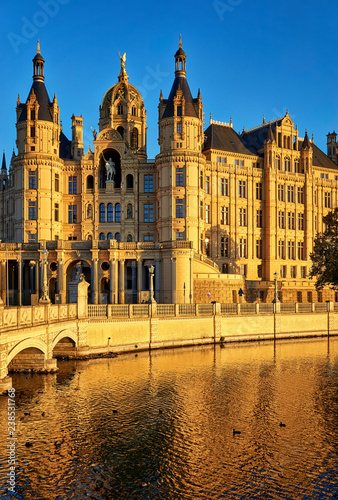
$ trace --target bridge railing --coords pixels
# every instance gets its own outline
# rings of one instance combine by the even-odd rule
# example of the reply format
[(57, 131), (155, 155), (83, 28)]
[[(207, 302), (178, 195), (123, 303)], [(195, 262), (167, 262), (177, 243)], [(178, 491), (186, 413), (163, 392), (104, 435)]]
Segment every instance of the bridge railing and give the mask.
[(77, 304), (47, 304), (47, 305), (8, 307), (0, 308), (0, 328), (19, 328), (32, 326), (44, 323), (51, 323), (75, 319), (78, 317)]

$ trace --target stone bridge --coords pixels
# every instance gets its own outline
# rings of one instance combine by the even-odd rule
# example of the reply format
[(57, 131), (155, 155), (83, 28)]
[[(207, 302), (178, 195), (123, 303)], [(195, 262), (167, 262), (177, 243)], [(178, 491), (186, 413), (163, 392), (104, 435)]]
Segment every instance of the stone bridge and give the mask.
[(6, 391), (11, 385), (11, 379), (7, 373), (12, 370), (30, 369), (35, 371), (48, 372), (57, 370), (55, 355), (60, 354), (75, 354), (78, 348), (86, 345), (87, 320), (85, 310), (81, 320), (81, 307), (77, 304), (47, 304), (43, 305), (19, 307), (8, 307), (0, 306), (0, 392)]

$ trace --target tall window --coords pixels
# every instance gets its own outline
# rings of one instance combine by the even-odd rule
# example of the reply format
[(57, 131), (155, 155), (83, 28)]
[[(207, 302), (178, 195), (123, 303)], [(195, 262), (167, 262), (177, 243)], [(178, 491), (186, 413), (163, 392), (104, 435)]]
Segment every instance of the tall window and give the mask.
[(183, 174), (183, 168), (177, 167), (176, 168), (176, 186), (179, 187), (184, 185)]
[(256, 199), (258, 200), (262, 200), (262, 183), (256, 183)]
[(221, 196), (228, 196), (228, 179), (226, 178), (222, 178), (221, 181)]
[(104, 223), (106, 219), (106, 213), (105, 204), (103, 203), (101, 203), (99, 207), (99, 222), (100, 222)]
[(99, 236), (100, 241), (101, 240), (105, 240), (105, 233), (101, 232)]
[(54, 184), (54, 188), (56, 192), (59, 192), (59, 174), (55, 174)]
[(184, 217), (183, 208), (183, 199), (176, 199), (176, 218), (182, 218)]
[(69, 190), (68, 189), (69, 194), (77, 194), (77, 177), (75, 176), (71, 176), (68, 178), (68, 182)]
[(153, 204), (145, 204), (144, 207), (144, 222), (153, 222)]
[(297, 246), (297, 256), (299, 260), (304, 260), (304, 242), (302, 241), (298, 241)]
[(122, 115), (123, 113), (123, 104), (122, 106), (121, 104), (117, 106), (117, 113), (118, 115)]
[(204, 201), (200, 201), (200, 218), (203, 219), (204, 217), (203, 202)]
[(262, 259), (263, 249), (263, 241), (261, 240), (256, 240), (256, 258)]
[(132, 148), (134, 149), (138, 149), (138, 131), (136, 127), (134, 127), (132, 131)]
[(69, 205), (68, 208), (68, 223), (72, 224), (73, 223), (77, 223), (77, 205)]
[(293, 204), (294, 200), (294, 186), (287, 186), (287, 202), (292, 202)]
[(295, 245), (294, 241), (288, 241), (288, 259), (295, 259)]
[(201, 170), (200, 175), (200, 188), (203, 189), (203, 173)]
[(278, 257), (281, 259), (285, 259), (285, 244), (284, 240), (279, 240), (278, 243)]
[(182, 116), (182, 106), (177, 106), (177, 116)]
[(239, 241), (239, 257), (244, 258), (246, 257), (247, 246), (247, 242), (246, 238), (240, 238)]
[(288, 229), (295, 229), (295, 214), (292, 212), (288, 212)]
[(107, 206), (107, 222), (109, 223), (114, 222), (114, 213), (113, 204), (111, 203), (110, 202)]
[(29, 201), (28, 208), (28, 212), (29, 220), (36, 220), (36, 202), (34, 201)]
[(121, 205), (120, 203), (116, 203), (115, 206), (115, 222), (121, 222)]
[(246, 226), (246, 209), (244, 208), (239, 208), (239, 226)]
[(284, 167), (285, 171), (290, 172), (291, 170), (291, 168), (290, 159), (286, 158), (284, 161)]
[(175, 239), (178, 240), (184, 240), (184, 232), (176, 232)]
[(210, 194), (210, 177), (208, 176), (206, 176), (205, 188), (206, 194)]
[(110, 231), (107, 235), (107, 240), (109, 240), (113, 239), (113, 235)]
[(145, 176), (144, 174), (144, 192), (153, 192), (153, 177), (152, 173), (151, 175), (146, 174)]
[(297, 203), (304, 204), (304, 188), (299, 186), (297, 188)]
[(210, 205), (207, 205), (206, 203), (205, 208), (205, 219), (206, 223), (210, 223)]
[(224, 225), (228, 225), (229, 223), (229, 211), (228, 207), (223, 207), (225, 206), (221, 207), (221, 224)]
[(229, 251), (229, 242), (228, 237), (221, 237), (221, 257), (228, 257)]
[(182, 123), (177, 123), (177, 133), (180, 134), (182, 133)]
[(246, 181), (240, 180), (239, 183), (239, 197), (242, 198), (246, 198)]
[(284, 201), (284, 185), (279, 184), (278, 187), (278, 200), (280, 201)]
[(280, 161), (280, 157), (278, 156), (276, 156), (276, 167), (279, 171), (281, 168)]
[(54, 205), (54, 219), (57, 223), (59, 220), (59, 205), (60, 204), (56, 203)]
[(263, 226), (263, 211), (261, 210), (256, 210), (256, 225), (258, 228), (262, 228)]
[(304, 213), (298, 213), (298, 230), (304, 230)]
[(324, 205), (326, 208), (330, 208), (331, 206), (331, 193), (329, 192), (325, 192), (324, 195)]
[(36, 171), (34, 170), (29, 170), (29, 189), (36, 189)]
[(278, 216), (278, 224), (280, 229), (285, 229), (285, 215), (284, 211), (279, 211)]

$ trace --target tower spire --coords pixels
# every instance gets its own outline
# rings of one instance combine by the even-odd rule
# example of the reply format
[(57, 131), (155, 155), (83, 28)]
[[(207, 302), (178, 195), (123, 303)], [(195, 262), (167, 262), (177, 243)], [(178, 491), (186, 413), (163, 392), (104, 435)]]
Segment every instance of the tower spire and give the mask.
[(186, 75), (186, 55), (182, 47), (182, 42), (181, 35), (180, 33), (179, 44), (179, 48), (175, 54), (175, 76), (181, 76), (185, 77)]
[(44, 62), (45, 62), (40, 52), (40, 43), (38, 39), (37, 48), (37, 53), (34, 58), (33, 61), (33, 80), (36, 81), (44, 81)]

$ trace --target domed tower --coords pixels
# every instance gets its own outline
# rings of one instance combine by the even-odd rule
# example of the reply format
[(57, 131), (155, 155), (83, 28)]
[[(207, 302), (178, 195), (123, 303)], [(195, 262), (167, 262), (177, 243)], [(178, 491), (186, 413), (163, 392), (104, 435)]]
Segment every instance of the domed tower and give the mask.
[(181, 37), (180, 36), (179, 47), (175, 55), (175, 78), (168, 99), (163, 99), (161, 91), (159, 107), (159, 137), (160, 153), (156, 158), (156, 166), (158, 177), (158, 184), (157, 197), (159, 212), (157, 222), (157, 229), (160, 241), (169, 241), (179, 239), (192, 241), (194, 249), (198, 251), (204, 222), (199, 208), (204, 196), (199, 180), (204, 175), (205, 165), (205, 157), (201, 152), (204, 139), (203, 128), (203, 107), (199, 90), (197, 98), (192, 97), (186, 76), (186, 55), (182, 47)]
[(38, 42), (36, 55), (33, 60), (33, 82), (25, 103), (20, 103), (19, 96), (17, 103), (17, 138), (16, 142), (18, 154), (12, 158), (11, 164), (14, 182), (13, 186), (15, 203), (12, 241), (21, 242), (36, 242), (42, 239), (48, 240), (53, 239), (54, 231), (59, 228), (60, 222), (51, 224), (53, 217), (53, 206), (51, 199), (53, 195), (53, 202), (61, 204), (60, 192), (53, 193), (55, 174), (61, 178), (62, 162), (60, 158), (63, 136), (59, 120), (60, 112), (56, 96), (50, 101), (44, 82), (44, 60), (40, 52), (40, 43)]
[(146, 153), (146, 112), (142, 97), (138, 90), (128, 82), (129, 78), (125, 68), (126, 54), (120, 56), (121, 68), (118, 78), (118, 82), (107, 90), (102, 100), (100, 108), (99, 131), (109, 128), (115, 129), (129, 148), (136, 152), (139, 158), (145, 157)]

